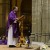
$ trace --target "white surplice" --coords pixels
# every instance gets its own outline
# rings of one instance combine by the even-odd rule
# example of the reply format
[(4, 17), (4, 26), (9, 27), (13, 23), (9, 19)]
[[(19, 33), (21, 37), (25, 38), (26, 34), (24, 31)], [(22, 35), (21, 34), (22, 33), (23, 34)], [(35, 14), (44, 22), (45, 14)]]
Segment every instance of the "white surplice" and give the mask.
[(17, 41), (17, 38), (13, 38), (13, 28), (11, 24), (8, 30), (8, 38), (7, 43), (8, 47), (10, 45), (16, 45)]

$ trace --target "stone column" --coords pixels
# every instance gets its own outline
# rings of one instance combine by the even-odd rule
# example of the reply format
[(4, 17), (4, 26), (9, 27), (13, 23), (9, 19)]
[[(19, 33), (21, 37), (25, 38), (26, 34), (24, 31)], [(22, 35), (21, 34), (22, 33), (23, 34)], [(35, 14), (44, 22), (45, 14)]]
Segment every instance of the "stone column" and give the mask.
[[(50, 1), (48, 0), (32, 0), (32, 34), (34, 34), (38, 33), (38, 35), (41, 34), (41, 41), (43, 41), (44, 42), (49, 40), (49, 36), (45, 36), (45, 35), (49, 35), (50, 31)], [(36, 37), (35, 35), (35, 39), (36, 41)]]
[(33, 34), (37, 33), (41, 33), (41, 0), (32, 0), (32, 32)]

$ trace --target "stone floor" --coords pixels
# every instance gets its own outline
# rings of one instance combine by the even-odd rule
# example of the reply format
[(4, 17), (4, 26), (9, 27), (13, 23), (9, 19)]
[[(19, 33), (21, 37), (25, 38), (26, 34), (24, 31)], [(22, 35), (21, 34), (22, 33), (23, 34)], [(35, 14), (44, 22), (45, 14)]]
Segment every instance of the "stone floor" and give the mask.
[[(34, 49), (30, 49), (20, 48), (10, 48), (6, 46), (8, 45), (0, 45), (0, 50), (36, 50), (33, 48)], [(49, 50), (50, 50), (50, 48), (46, 49)]]
[(49, 50), (50, 50), (50, 48), (46, 49)]
[[(33, 42), (33, 46), (32, 44), (33, 49), (26, 49), (24, 45), (22, 48), (10, 48), (6, 45), (0, 45), (0, 50), (41, 50), (39, 48), (41, 47), (38, 45), (42, 45), (41, 46), (45, 44), (38, 42)], [(49, 46), (48, 48), (47, 46), (47, 50), (50, 50)]]
[(36, 47), (32, 49), (20, 48), (10, 48), (6, 45), (0, 45), (0, 50), (36, 50), (34, 49), (38, 47), (36, 46), (37, 47), (33, 46)]

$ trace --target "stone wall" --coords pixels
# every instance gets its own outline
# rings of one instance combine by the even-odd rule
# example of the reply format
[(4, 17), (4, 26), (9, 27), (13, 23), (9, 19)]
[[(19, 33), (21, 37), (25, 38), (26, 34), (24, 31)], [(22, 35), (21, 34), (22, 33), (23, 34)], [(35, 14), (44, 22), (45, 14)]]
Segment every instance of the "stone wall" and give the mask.
[(6, 27), (5, 29), (6, 25), (7, 19), (10, 7), (10, 3), (9, 0), (0, 0), (0, 35), (5, 34), (6, 29), (5, 31)]
[(2, 6), (1, 3), (2, 5), (2, 0), (0, 0), (0, 27), (2, 27)]
[[(32, 0), (32, 34), (37, 34), (35, 33), (41, 34), (41, 40), (44, 41), (45, 39), (44, 37), (43, 39), (43, 34), (48, 33), (49, 35), (50, 31), (50, 0)], [(48, 39), (47, 38), (47, 40), (48, 40)]]

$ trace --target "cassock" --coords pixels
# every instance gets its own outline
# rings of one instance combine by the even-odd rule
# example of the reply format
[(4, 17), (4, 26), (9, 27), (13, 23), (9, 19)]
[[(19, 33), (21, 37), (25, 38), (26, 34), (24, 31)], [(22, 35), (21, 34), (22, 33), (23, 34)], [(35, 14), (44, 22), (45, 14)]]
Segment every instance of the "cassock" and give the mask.
[[(19, 32), (20, 34), (19, 29), (19, 22), (15, 23), (14, 22), (17, 17), (15, 13), (13, 12), (15, 11), (11, 11), (8, 16), (7, 28), (6, 33), (8, 37), (8, 39), (7, 44), (10, 45), (15, 45), (17, 41), (16, 38), (20, 35)], [(13, 37), (14, 37), (14, 38), (13, 39)]]

